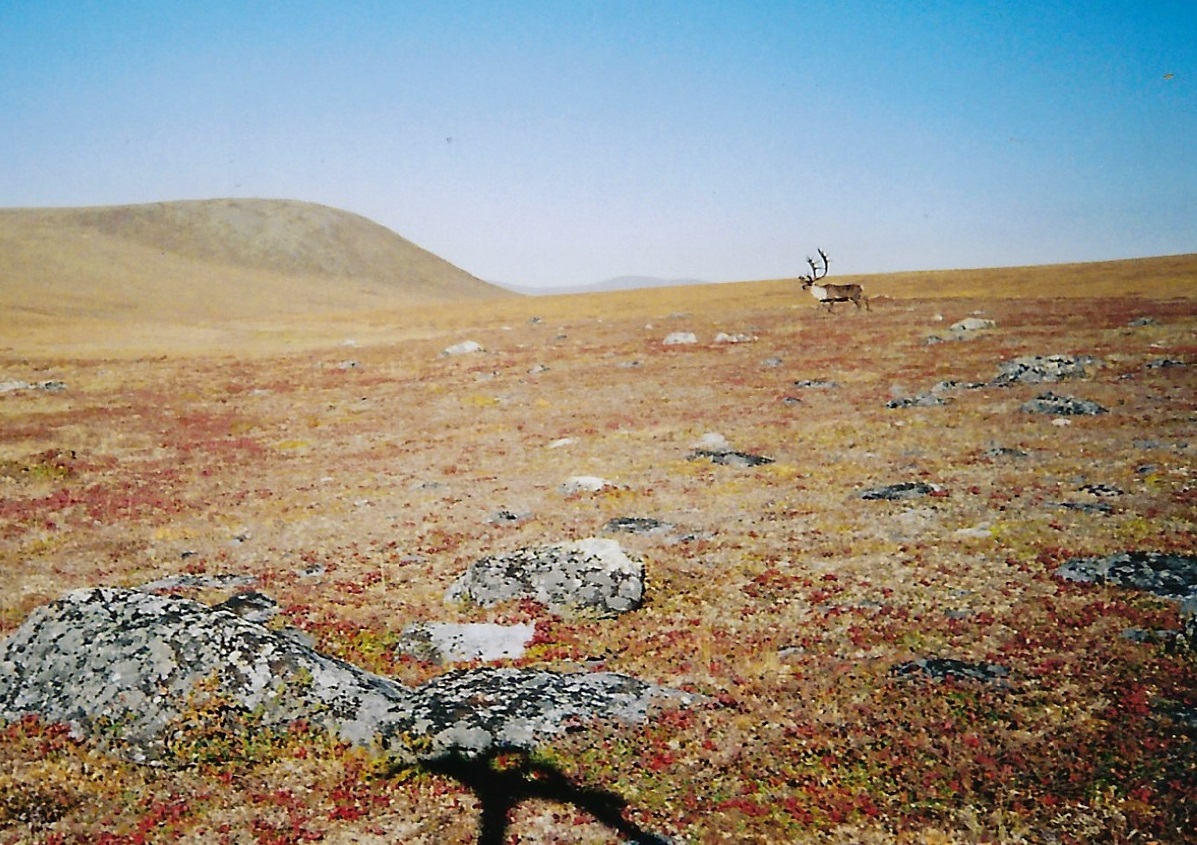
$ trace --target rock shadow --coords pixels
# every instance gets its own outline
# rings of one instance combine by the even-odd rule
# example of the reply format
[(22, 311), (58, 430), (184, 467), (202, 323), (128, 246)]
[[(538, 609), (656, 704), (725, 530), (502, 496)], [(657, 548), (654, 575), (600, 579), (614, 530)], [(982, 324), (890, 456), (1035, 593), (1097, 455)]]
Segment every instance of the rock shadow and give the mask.
[(511, 812), (524, 801), (538, 799), (571, 806), (589, 815), (627, 840), (630, 845), (672, 845), (671, 840), (649, 832), (624, 817), (627, 801), (615, 792), (575, 783), (554, 765), (532, 759), (525, 751), (493, 750), (476, 756), (453, 754), (422, 762), (421, 766), (430, 773), (452, 778), (473, 792), (480, 805), (477, 845), (502, 845), (506, 842), (511, 822)]

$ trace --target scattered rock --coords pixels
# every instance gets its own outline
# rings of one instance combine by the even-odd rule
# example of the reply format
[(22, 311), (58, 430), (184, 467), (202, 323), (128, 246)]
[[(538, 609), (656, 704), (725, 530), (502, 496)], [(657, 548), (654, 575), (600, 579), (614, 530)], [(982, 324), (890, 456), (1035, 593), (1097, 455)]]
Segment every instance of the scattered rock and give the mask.
[(868, 489), (859, 494), (859, 498), (865, 500), (906, 500), (939, 493), (943, 490), (937, 485), (921, 482), (901, 482), (899, 483)]
[(717, 451), (730, 451), (732, 447), (726, 437), (720, 433), (716, 432), (706, 432), (693, 444), (693, 448)]
[(595, 476), (571, 476), (565, 480), (559, 488), (563, 494), (570, 495), (581, 493), (592, 493), (616, 486), (605, 479)]
[(103, 749), (140, 762), (187, 763), (186, 731), (197, 729), (196, 706), (216, 704), (228, 718), (227, 725), (213, 725), (206, 712), (200, 731), (282, 729), (296, 719), (305, 719), (351, 743), (385, 753), (400, 762), (482, 754), (502, 749), (530, 750), (549, 737), (599, 718), (632, 723), (644, 721), (654, 700), (669, 699), (686, 705), (700, 698), (615, 673), (560, 673), (523, 669), (481, 669), (451, 672), (415, 689), (320, 654), (294, 638), (273, 632), (230, 613), (187, 600), (122, 589), (100, 588), (75, 591), (33, 612), (0, 648), (0, 719), (15, 720), (32, 713), (47, 721), (68, 724), (79, 735), (92, 737)]
[(441, 356), (454, 356), (484, 352), (484, 347), (476, 341), (468, 340), (460, 343), (449, 346), (442, 350)]
[(399, 652), (430, 662), (444, 663), (517, 659), (523, 656), (527, 645), (535, 634), (535, 625), (531, 623), (504, 625), (493, 623), (424, 623), (405, 627), (401, 633), (401, 638), (396, 647)]
[(1019, 459), (1028, 457), (1028, 452), (1016, 448), (993, 445), (986, 449), (984, 453), (986, 457), (995, 459), (1004, 458), (1014, 458)]
[(891, 409), (900, 409), (916, 407), (929, 407), (942, 406), (948, 404), (950, 400), (938, 395), (933, 392), (926, 392), (915, 396), (896, 398), (888, 401), (885, 407)]
[(1187, 366), (1186, 362), (1168, 358), (1149, 360), (1144, 366), (1148, 369), (1165, 369), (1178, 368)]
[(993, 320), (976, 317), (967, 317), (953, 324), (949, 327), (949, 331), (957, 334), (961, 334), (995, 328), (996, 324)]
[(270, 597), (257, 591), (248, 591), (235, 595), (213, 607), (214, 610), (226, 610), (252, 623), (263, 624), (278, 614), (278, 603)]
[(642, 517), (617, 517), (608, 521), (604, 527), (604, 531), (637, 534), (657, 534), (669, 532), (675, 528), (673, 524), (652, 518)]
[(1009, 672), (1005, 666), (989, 663), (974, 663), (948, 658), (921, 658), (898, 664), (891, 669), (891, 673), (899, 677), (925, 677), (937, 681), (948, 679), (959, 681), (963, 680), (1004, 684)]
[(1123, 495), (1124, 491), (1119, 488), (1109, 485), (1101, 483), (1089, 483), (1083, 485), (1078, 488), (1078, 492), (1084, 492), (1097, 497), (1114, 497)]
[(452, 601), (468, 600), (486, 606), (510, 599), (530, 598), (557, 612), (583, 609), (606, 615), (616, 615), (636, 609), (642, 602), (644, 586), (644, 565), (628, 557), (615, 540), (590, 538), (484, 557), (471, 565), (466, 572), (450, 586), (445, 599)]
[(1143, 551), (1128, 551), (1101, 557), (1073, 558), (1055, 570), (1055, 575), (1063, 580), (1085, 583), (1108, 584), (1144, 590), (1159, 596), (1172, 599), (1197, 599), (1197, 555)]
[(696, 334), (689, 332), (673, 332), (666, 336), (662, 342), (665, 346), (680, 345), (692, 345), (698, 342)]
[(704, 459), (720, 465), (740, 467), (744, 468), (770, 464), (774, 462), (773, 458), (732, 450), (696, 449), (688, 456), (688, 460), (700, 460)]
[(953, 532), (953, 536), (962, 539), (988, 539), (993, 537), (993, 530), (991, 526), (987, 524), (982, 524), (958, 529)]
[(1089, 415), (1098, 415), (1108, 413), (1108, 409), (1092, 401), (1058, 395), (1051, 392), (1047, 392), (1020, 406), (1020, 410), (1027, 413), (1039, 413), (1068, 416)]
[(517, 525), (526, 521), (531, 518), (531, 514), (527, 512), (522, 512), (518, 513), (505, 509), (497, 512), (490, 520), (491, 524), (502, 525)]
[[(211, 589), (248, 587), (254, 585), (257, 580), (254, 576), (237, 574), (218, 574), (214, 575), (198, 574), (181, 574), (166, 577), (141, 585), (138, 589), (142, 591), (168, 591), (186, 589)], [(195, 554), (185, 552), (182, 556), (186, 558)]]
[(36, 382), (32, 383), (19, 380), (6, 380), (0, 382), (0, 393), (13, 392), (27, 390), (40, 390), (50, 392), (57, 392), (66, 390), (67, 386), (64, 382), (55, 380)]
[(1107, 503), (1101, 502), (1087, 502), (1064, 501), (1055, 503), (1055, 507), (1087, 514), (1092, 515), (1112, 515), (1115, 509)]
[(1024, 356), (999, 364), (999, 374), (989, 383), (994, 386), (1001, 386), (1013, 384), (1028, 384), (1051, 383), (1073, 378), (1083, 378), (1102, 364), (1099, 360), (1090, 356), (1048, 355), (1050, 356)]

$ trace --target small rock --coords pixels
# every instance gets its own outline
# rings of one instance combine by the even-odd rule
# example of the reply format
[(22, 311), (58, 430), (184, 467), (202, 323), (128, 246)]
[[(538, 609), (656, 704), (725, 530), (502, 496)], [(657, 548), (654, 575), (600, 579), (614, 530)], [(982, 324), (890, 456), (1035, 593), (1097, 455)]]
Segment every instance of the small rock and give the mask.
[(235, 588), (252, 586), (258, 580), (253, 576), (248, 575), (226, 574), (209, 575), (201, 574), (182, 574), (162, 578), (142, 585), (136, 589), (144, 592), (165, 591), (187, 589)]
[(1114, 512), (1114, 508), (1109, 504), (1102, 502), (1085, 502), (1063, 501), (1054, 504), (1059, 508), (1092, 515), (1110, 515)]
[(1046, 392), (1020, 406), (1021, 411), (1027, 413), (1035, 413), (1052, 414), (1064, 416), (1097, 415), (1108, 413), (1108, 409), (1092, 401), (1057, 395), (1051, 392)]
[(937, 485), (920, 482), (902, 482), (885, 486), (865, 490), (859, 494), (859, 498), (865, 500), (906, 500), (934, 494), (941, 492), (941, 488)]
[(497, 512), (490, 520), (491, 524), (504, 525), (517, 525), (528, 520), (532, 514), (525, 512), (518, 513), (505, 509)]
[(996, 324), (993, 320), (976, 317), (967, 317), (953, 324), (949, 327), (949, 331), (957, 334), (961, 334), (994, 328)]
[(666, 336), (662, 342), (665, 346), (680, 345), (692, 345), (698, 342), (696, 334), (689, 332), (673, 332)]
[(948, 404), (950, 400), (938, 395), (933, 392), (929, 392), (909, 397), (896, 398), (888, 401), (885, 407), (889, 409), (900, 409), (916, 407), (929, 407), (942, 406)]
[(442, 350), (441, 356), (454, 356), (477, 353), (484, 351), (484, 347), (476, 341), (468, 340), (460, 343), (449, 346)]
[(773, 463), (774, 459), (754, 454), (731, 450), (696, 449), (688, 456), (688, 460), (698, 460), (705, 459), (719, 465), (740, 467), (744, 468), (765, 465)]
[(724, 435), (717, 432), (706, 432), (694, 444), (694, 449), (703, 449), (715, 451), (731, 451), (731, 445)]
[(821, 379), (806, 379), (794, 381), (794, 386), (803, 389), (838, 389), (840, 385), (837, 381)]
[(535, 633), (535, 623), (504, 625), (493, 623), (424, 623), (405, 627), (396, 648), (399, 652), (425, 661), (443, 663), (478, 661), (491, 661), (521, 658)]
[(670, 523), (647, 517), (617, 517), (608, 521), (604, 527), (606, 532), (618, 532), (636, 534), (654, 534), (663, 533), (673, 530), (674, 526)]
[(1015, 448), (993, 445), (986, 449), (984, 454), (988, 457), (993, 458), (1024, 458), (1028, 457), (1028, 453), (1023, 450)]
[(999, 364), (999, 374), (989, 383), (994, 386), (1002, 386), (1019, 383), (1024, 384), (1034, 384), (1056, 382), (1068, 379), (1085, 377), (1089, 375), (1090, 371), (1100, 366), (1101, 362), (1090, 356), (1048, 355), (1050, 356), (1024, 356)]
[(754, 336), (742, 333), (729, 334), (724, 332), (718, 332), (714, 339), (714, 343), (719, 344), (733, 344), (753, 342), (758, 338)]
[(948, 679), (959, 681), (963, 680), (1003, 684), (1010, 671), (1005, 666), (989, 663), (974, 663), (948, 658), (921, 658), (895, 665), (890, 672), (899, 677), (910, 677), (921, 676), (937, 681)]
[(563, 494), (568, 495), (588, 492), (592, 493), (616, 486), (605, 479), (595, 476), (571, 476), (565, 480), (559, 488)]
[(213, 606), (213, 610), (223, 610), (231, 612), (245, 620), (257, 624), (263, 624), (278, 614), (278, 603), (270, 597), (257, 591), (247, 591), (233, 596), (221, 603)]

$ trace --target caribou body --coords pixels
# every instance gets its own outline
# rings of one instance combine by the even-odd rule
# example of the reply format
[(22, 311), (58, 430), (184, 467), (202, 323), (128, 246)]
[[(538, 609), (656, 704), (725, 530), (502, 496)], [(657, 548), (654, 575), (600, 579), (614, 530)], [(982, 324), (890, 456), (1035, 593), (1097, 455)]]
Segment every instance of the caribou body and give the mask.
[(859, 311), (863, 303), (866, 310), (871, 310), (868, 299), (864, 296), (863, 289), (859, 284), (839, 285), (818, 283), (828, 274), (829, 260), (824, 250), (818, 249), (821, 265), (816, 263), (812, 258), (808, 257), (807, 262), (811, 268), (811, 274), (799, 277), (803, 282), (802, 288), (809, 291), (813, 297), (826, 305), (829, 312), (833, 311), (835, 302), (852, 302)]

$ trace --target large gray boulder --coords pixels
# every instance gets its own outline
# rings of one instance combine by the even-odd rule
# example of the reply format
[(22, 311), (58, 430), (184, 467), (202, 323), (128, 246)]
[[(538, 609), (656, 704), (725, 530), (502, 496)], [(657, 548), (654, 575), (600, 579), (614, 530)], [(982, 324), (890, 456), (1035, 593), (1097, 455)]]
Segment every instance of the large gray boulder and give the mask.
[(189, 600), (124, 589), (100, 588), (72, 592), (52, 604), (37, 609), (5, 643), (0, 656), (0, 718), (13, 719), (32, 712), (49, 721), (67, 723), (84, 736), (107, 728), (137, 761), (162, 758), (166, 735), (190, 704), (198, 704), (205, 694), (219, 694), (247, 712), (257, 712), (265, 726), (284, 726), (296, 718), (310, 718), (353, 744), (369, 744), (384, 726), (405, 720), (411, 693), (401, 685), (315, 651), (305, 645), (234, 614)]
[(687, 696), (615, 673), (562, 673), (524, 669), (479, 669), (450, 673), (415, 689), (317, 652), (297, 639), (268, 629), (234, 613), (188, 600), (124, 589), (98, 588), (77, 591), (35, 611), (0, 647), (0, 722), (34, 714), (46, 721), (69, 724), (77, 734), (94, 738), (103, 748), (139, 762), (172, 762), (171, 740), (195, 718), (187, 715), (212, 700), (247, 717), (255, 729), (283, 728), (301, 718), (349, 742), (405, 762), (455, 755), (479, 755), (505, 749), (530, 750), (548, 737), (592, 719), (642, 720), (655, 698)]
[(486, 606), (513, 599), (531, 598), (556, 612), (584, 610), (610, 616), (634, 610), (642, 604), (644, 587), (644, 564), (627, 556), (617, 542), (610, 539), (588, 538), (484, 557), (474, 563), (449, 588), (445, 598), (450, 601), (468, 600)]

